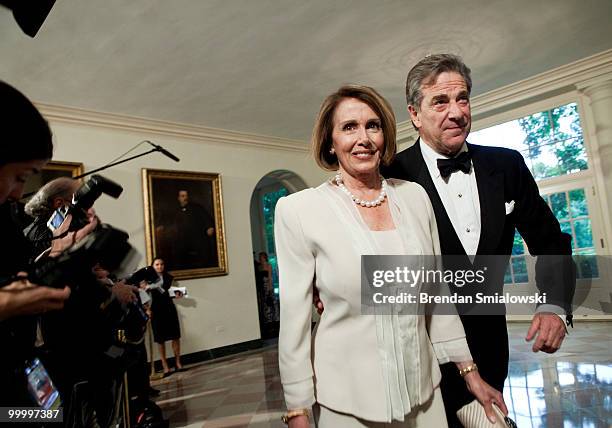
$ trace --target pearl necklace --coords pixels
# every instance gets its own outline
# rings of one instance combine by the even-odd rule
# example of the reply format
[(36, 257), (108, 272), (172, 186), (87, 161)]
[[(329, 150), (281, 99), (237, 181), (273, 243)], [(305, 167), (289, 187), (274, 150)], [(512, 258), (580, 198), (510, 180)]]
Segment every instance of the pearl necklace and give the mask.
[(375, 200), (369, 201), (364, 200), (357, 197), (344, 185), (342, 177), (339, 172), (335, 177), (335, 181), (339, 188), (350, 197), (353, 202), (358, 205), (369, 208), (378, 206), (382, 204), (387, 195), (386, 191), (387, 187), (386, 179), (385, 181), (381, 176), (381, 190), (379, 195)]

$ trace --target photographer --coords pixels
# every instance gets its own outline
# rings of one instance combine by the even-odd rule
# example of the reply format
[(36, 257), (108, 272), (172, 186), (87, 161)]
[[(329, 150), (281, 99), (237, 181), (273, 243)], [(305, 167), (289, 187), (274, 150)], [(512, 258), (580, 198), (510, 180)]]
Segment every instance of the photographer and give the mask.
[(58, 217), (51, 247), (42, 254), (36, 264), (36, 273), (43, 276), (45, 283), (59, 284), (65, 281), (71, 286), (72, 294), (63, 311), (46, 314), (42, 317), (39, 353), (59, 391), (66, 414), (65, 422), (82, 426), (107, 426), (117, 420), (117, 401), (120, 397), (122, 378), (132, 356), (121, 336), (130, 337), (129, 333), (120, 333), (144, 318), (142, 322), (146, 326), (146, 315), (139, 318), (135, 287), (122, 282), (112, 283), (108, 277), (108, 272), (99, 266), (106, 266), (111, 270), (119, 268), (125, 260), (129, 260), (132, 249), (127, 241), (128, 237), (126, 233), (99, 222), (91, 206), (102, 193), (118, 197), (122, 190), (120, 186), (100, 176), (92, 176), (88, 181), (78, 188), (66, 210), (58, 210), (53, 213), (54, 218)]
[(31, 243), (34, 248), (34, 255), (37, 256), (50, 247), (52, 243), (52, 233), (47, 224), (48, 220), (56, 209), (69, 206), (71, 202), (73, 194), (77, 191), (79, 184), (77, 180), (66, 177), (60, 177), (47, 183), (36, 192), (25, 206), (25, 212), (35, 220), (28, 227), (24, 229), (24, 234)]
[[(147, 351), (143, 340), (138, 343), (131, 346), (131, 351), (134, 357), (130, 358), (131, 365), (128, 369), (129, 392), (132, 402), (137, 399), (136, 408), (151, 396), (159, 395), (159, 391), (151, 387), (149, 380)], [(107, 286), (112, 293), (110, 300), (120, 303), (124, 308), (131, 304), (141, 304), (139, 290), (135, 285), (128, 284), (126, 280), (117, 281), (104, 266), (98, 263), (93, 270), (98, 282)], [(128, 279), (131, 283), (138, 282), (144, 284), (157, 279), (157, 274), (151, 269), (145, 268), (139, 270)], [(141, 335), (144, 339), (144, 330)]]
[(0, 377), (2, 385), (0, 389), (0, 402), (3, 406), (16, 405), (30, 405), (31, 402), (24, 387), (25, 376), (22, 371), (25, 361), (32, 357), (31, 352), (35, 337), (35, 318), (25, 316), (61, 308), (70, 294), (69, 288), (57, 289), (33, 286), (22, 273), (30, 267), (31, 248), (14, 221), (13, 203), (22, 197), (24, 184), (29, 176), (40, 171), (51, 157), (53, 148), (51, 134), (48, 124), (29, 100), (17, 90), (4, 82), (0, 82), (0, 174), (0, 233), (3, 238), (2, 257), (0, 257), (0, 278), (4, 278), (0, 292), (0, 341), (7, 351), (0, 353)]
[[(135, 252), (129, 243), (127, 233), (99, 222), (91, 206), (102, 193), (117, 198), (123, 190), (121, 186), (96, 174), (77, 189), (67, 189), (62, 195), (52, 190), (38, 200), (37, 225), (29, 230), (34, 241), (45, 251), (33, 262), (34, 250), (15, 221), (16, 211), (13, 203), (21, 198), (26, 179), (41, 169), (51, 157), (53, 146), (49, 126), (31, 102), (15, 89), (0, 81), (0, 128), (3, 132), (0, 143), (0, 230), (4, 243), (0, 265), (0, 341), (6, 351), (0, 354), (0, 406), (43, 406), (48, 404), (46, 391), (53, 391), (51, 403), (57, 404), (58, 391), (64, 411), (64, 424), (71, 426), (89, 426), (104, 427), (117, 422), (117, 412), (123, 374), (130, 364), (134, 344), (141, 344), (147, 317), (133, 292), (134, 288), (121, 283), (109, 287), (97, 281), (92, 269), (98, 261), (114, 271), (125, 270), (132, 260)], [(51, 211), (53, 231), (52, 237), (41, 225)], [(37, 318), (31, 315), (42, 313), (37, 331)], [(65, 210), (52, 210), (61, 205)]]

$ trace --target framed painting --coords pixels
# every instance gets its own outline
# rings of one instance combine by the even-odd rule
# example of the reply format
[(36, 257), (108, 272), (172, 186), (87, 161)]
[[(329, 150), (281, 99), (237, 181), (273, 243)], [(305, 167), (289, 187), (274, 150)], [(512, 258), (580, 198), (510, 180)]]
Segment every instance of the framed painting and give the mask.
[(188, 172), (151, 169), (142, 169), (147, 257), (149, 264), (157, 257), (162, 258), (171, 274), (178, 279), (188, 279), (224, 275), (228, 274), (226, 243), (223, 216), (222, 196), (220, 175), (216, 173)]
[(42, 169), (41, 174), (35, 174), (29, 178), (24, 187), (24, 193), (26, 194), (30, 193), (33, 194), (45, 184), (54, 179), (61, 177), (75, 177), (81, 175), (83, 172), (84, 168), (82, 163), (73, 162), (51, 161)]

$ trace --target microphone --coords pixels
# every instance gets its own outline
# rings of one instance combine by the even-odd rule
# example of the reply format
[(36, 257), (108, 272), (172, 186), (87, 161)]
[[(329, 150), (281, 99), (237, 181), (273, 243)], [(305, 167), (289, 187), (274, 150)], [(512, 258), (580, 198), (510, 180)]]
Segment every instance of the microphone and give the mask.
[(155, 149), (171, 159), (179, 163), (180, 159), (165, 149), (161, 146), (154, 143), (148, 140), (145, 140), (146, 143), (148, 143), (154, 147)]

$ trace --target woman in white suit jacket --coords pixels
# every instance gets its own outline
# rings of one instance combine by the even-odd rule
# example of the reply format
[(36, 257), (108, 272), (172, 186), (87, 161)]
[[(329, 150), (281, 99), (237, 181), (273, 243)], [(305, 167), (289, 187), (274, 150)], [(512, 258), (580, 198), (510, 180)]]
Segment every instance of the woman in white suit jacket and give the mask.
[[(417, 184), (399, 180), (384, 181), (379, 173), (379, 165), (390, 161), (395, 152), (395, 120), (391, 107), (376, 91), (368, 87), (348, 85), (329, 96), (322, 105), (313, 133), (313, 146), (318, 165), (329, 170), (338, 170), (336, 177), (314, 189), (308, 189), (281, 199), (276, 206), (275, 233), (280, 280), (281, 311), (279, 345), (279, 366), (288, 411), (283, 418), (291, 428), (308, 427), (308, 411), (314, 404), (315, 421), (318, 427), (446, 427), (446, 419), (439, 391), (440, 371), (437, 364), (453, 361), (463, 370), (468, 387), (483, 404), (495, 402), (504, 407), (502, 396), (481, 379), (472, 360), (459, 316), (429, 316), (361, 315), (361, 254), (411, 254), (436, 255), (440, 253), (437, 226), (430, 202), (424, 190)], [(314, 282), (326, 307), (315, 329), (311, 334), (312, 295)]]

